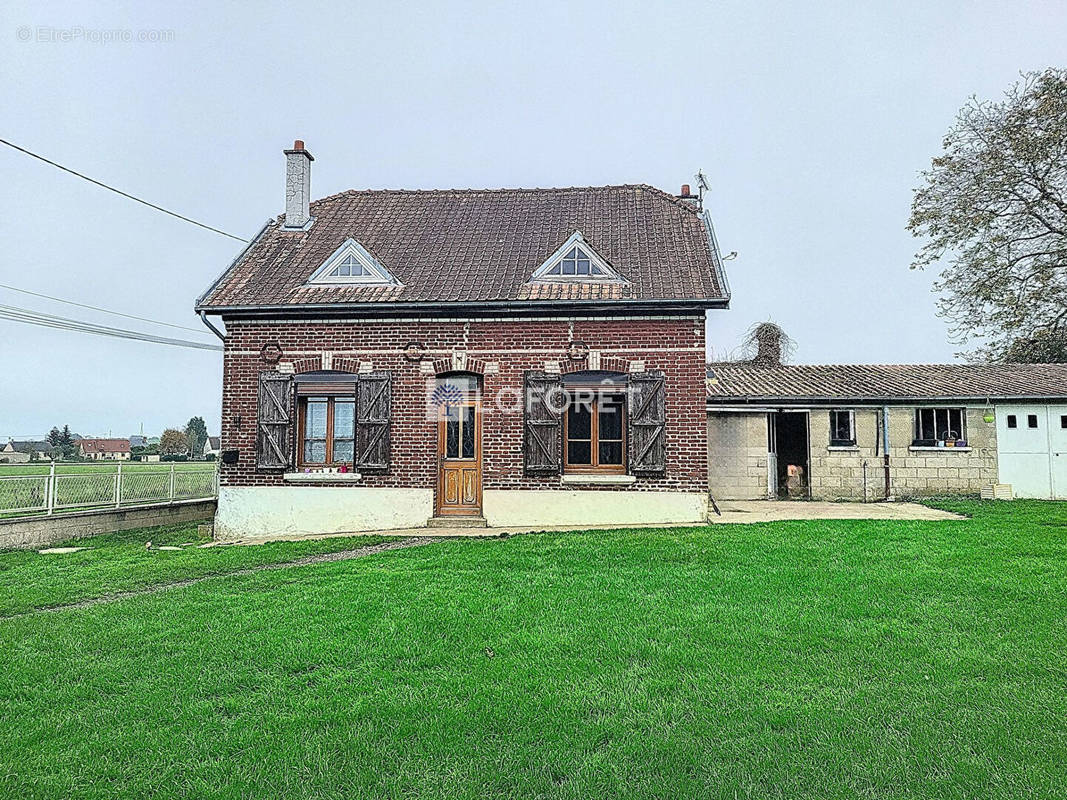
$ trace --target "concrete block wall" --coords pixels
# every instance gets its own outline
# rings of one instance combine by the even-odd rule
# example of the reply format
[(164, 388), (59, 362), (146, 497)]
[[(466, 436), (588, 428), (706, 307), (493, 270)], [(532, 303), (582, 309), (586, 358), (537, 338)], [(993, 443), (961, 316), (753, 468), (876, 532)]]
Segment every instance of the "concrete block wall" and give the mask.
[[(889, 419), (891, 495), (897, 499), (942, 494), (974, 494), (998, 480), (996, 429), (994, 422), (985, 422), (986, 407), (966, 407), (966, 435), (969, 448), (913, 449), (915, 406), (890, 407)], [(884, 498), (884, 461), (881, 447), (880, 408), (855, 408), (856, 446), (848, 448), (830, 447), (829, 408), (816, 408), (809, 411), (809, 478), (812, 500), (879, 500)], [(711, 411), (708, 415), (709, 462), (709, 488), (717, 499), (757, 499), (766, 497), (766, 472), (767, 442), (766, 415)], [(866, 462), (866, 491), (864, 477), (864, 462)]]
[(101, 534), (138, 528), (181, 523), (209, 519), (215, 515), (216, 500), (198, 500), (148, 507), (113, 510), (98, 510), (21, 518), (0, 519), (0, 549), (33, 549), (47, 547), (70, 539), (90, 537)]
[(708, 413), (708, 467), (710, 492), (718, 500), (763, 499), (767, 498), (767, 419), (764, 413), (713, 413)]

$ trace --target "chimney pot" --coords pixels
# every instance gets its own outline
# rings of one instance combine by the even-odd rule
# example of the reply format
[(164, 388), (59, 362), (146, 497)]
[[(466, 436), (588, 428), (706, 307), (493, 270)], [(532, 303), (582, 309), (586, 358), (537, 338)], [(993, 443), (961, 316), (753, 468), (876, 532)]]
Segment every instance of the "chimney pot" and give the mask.
[(286, 161), (285, 201), (285, 213), (284, 228), (305, 230), (310, 220), (310, 174), (313, 157), (305, 148), (303, 140), (296, 139), (292, 150), (284, 150)]
[(681, 197), (687, 197), (691, 196), (690, 191), (690, 184), (683, 184), (681, 187)]

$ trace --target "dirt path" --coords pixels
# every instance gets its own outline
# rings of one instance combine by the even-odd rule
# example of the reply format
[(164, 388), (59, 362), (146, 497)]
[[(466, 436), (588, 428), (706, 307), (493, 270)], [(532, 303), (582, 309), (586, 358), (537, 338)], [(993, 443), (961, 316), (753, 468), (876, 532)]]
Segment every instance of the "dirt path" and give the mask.
[(413, 537), (404, 539), (347, 550), (309, 556), (286, 562), (267, 564), (154, 585), (140, 589), (109, 594), (60, 605), (39, 608), (4, 617), (5, 620), (45, 613), (74, 609), (80, 609), (189, 586), (216, 578), (225, 577), (246, 576), (262, 571), (273, 570), (347, 560), (373, 555), (381, 552), (429, 544), (435, 540), (429, 537)]

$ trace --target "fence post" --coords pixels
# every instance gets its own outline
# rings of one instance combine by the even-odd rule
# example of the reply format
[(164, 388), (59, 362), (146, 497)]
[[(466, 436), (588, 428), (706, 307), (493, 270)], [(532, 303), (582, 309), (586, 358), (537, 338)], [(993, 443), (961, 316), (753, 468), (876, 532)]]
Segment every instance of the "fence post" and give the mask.
[(51, 516), (54, 512), (55, 498), (55, 483), (56, 479), (55, 470), (55, 462), (53, 459), (50, 464), (50, 471), (47, 483), (47, 514)]
[(169, 503), (173, 505), (175, 492), (175, 462), (172, 461), (170, 465), (169, 488)]
[(122, 470), (122, 463), (119, 459), (115, 482), (115, 507), (118, 508), (121, 506), (122, 480), (123, 475)]

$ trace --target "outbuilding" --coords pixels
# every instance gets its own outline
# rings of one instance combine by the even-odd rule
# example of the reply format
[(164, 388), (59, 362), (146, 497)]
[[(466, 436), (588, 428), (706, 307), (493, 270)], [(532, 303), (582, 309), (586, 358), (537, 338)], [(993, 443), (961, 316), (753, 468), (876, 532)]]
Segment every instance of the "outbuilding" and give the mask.
[(710, 489), (714, 497), (725, 499), (795, 498), (829, 500), (875, 500), (945, 494), (977, 494), (1001, 484), (1001, 494), (1044, 499), (1067, 499), (1067, 364), (891, 365), (788, 365), (764, 360), (708, 365), (707, 388)]

